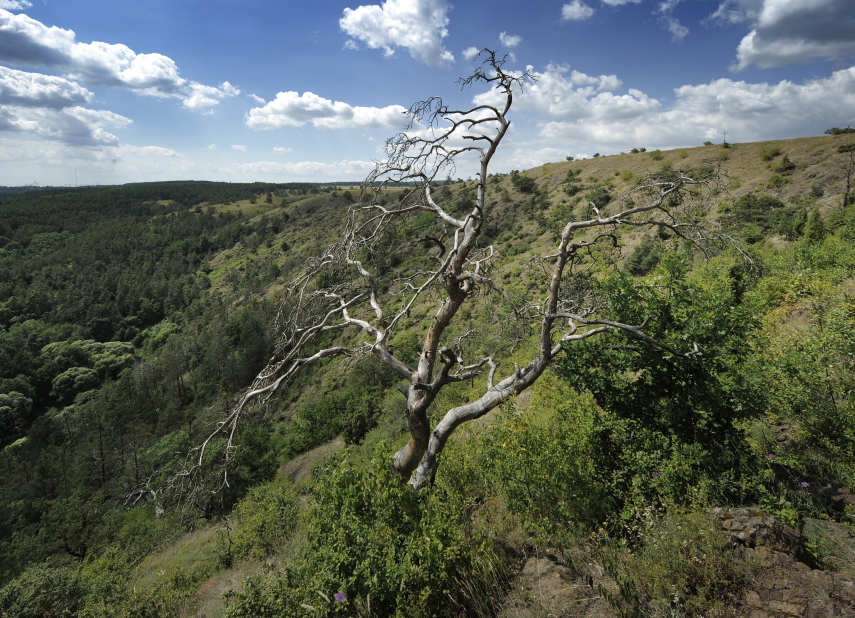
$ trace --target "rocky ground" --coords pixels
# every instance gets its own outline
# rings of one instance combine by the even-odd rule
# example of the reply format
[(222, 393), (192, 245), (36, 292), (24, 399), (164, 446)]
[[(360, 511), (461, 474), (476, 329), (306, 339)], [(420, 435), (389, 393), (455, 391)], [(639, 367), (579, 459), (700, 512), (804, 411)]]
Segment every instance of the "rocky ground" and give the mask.
[[(821, 520), (809, 520), (805, 525), (805, 534), (779, 522), (776, 518), (759, 510), (745, 509), (714, 509), (709, 515), (733, 550), (734, 568), (748, 575), (740, 597), (726, 601), (724, 615), (751, 618), (804, 617), (808, 618), (855, 617), (855, 541), (844, 524)], [(615, 583), (594, 559), (587, 563), (587, 573), (574, 569), (556, 554), (542, 554), (526, 557), (516, 578), (510, 585), (502, 616), (508, 618), (607, 616), (619, 615), (603, 596), (603, 590), (617, 590)], [(684, 616), (678, 604), (668, 616)], [(646, 615), (645, 603), (642, 598), (642, 615)], [(661, 614), (663, 610), (653, 610), (653, 615)]]

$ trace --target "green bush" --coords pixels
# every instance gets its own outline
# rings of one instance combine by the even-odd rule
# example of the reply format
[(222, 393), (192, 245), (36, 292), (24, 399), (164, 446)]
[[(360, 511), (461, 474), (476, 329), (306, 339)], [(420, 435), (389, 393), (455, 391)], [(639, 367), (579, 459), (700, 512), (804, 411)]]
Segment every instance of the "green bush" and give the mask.
[(645, 237), (638, 246), (634, 249), (625, 262), (624, 267), (630, 273), (638, 276), (645, 275), (659, 263), (660, 257), (660, 247), (652, 237)]
[(228, 614), (231, 618), (302, 615), (300, 608), (312, 607), (316, 616), (353, 615), (370, 604), (372, 616), (456, 616), (467, 602), (457, 582), (479, 562), (494, 558), (491, 544), (479, 535), (467, 535), (472, 499), (458, 489), (457, 466), (443, 464), (435, 489), (416, 495), (391, 466), (391, 453), (381, 446), (369, 466), (363, 467), (354, 464), (348, 452), (336, 455), (315, 470), (314, 503), (307, 516), (309, 545), (304, 558), (269, 575), (249, 578), (243, 590), (227, 592)]
[[(288, 480), (283, 476), (271, 482), (258, 485), (251, 488), (244, 499), (238, 503), (232, 513), (232, 522), (237, 525), (236, 531), (230, 534), (231, 545), (228, 558), (243, 559), (260, 559), (272, 554), (284, 545), (289, 538), (296, 525), (299, 503), (299, 497)], [(228, 544), (225, 549), (229, 550)]]
[(70, 567), (56, 567), (44, 563), (31, 566), (18, 577), (0, 589), (0, 614), (5, 618), (36, 618), (44, 616), (73, 616), (83, 591), (77, 569)]
[(762, 161), (770, 161), (781, 154), (783, 152), (780, 145), (774, 144), (772, 145), (762, 146), (759, 151), (759, 155)]
[(649, 153), (651, 157), (654, 161), (659, 161), (663, 159), (664, 158), (664, 154), (658, 149), (657, 149)]

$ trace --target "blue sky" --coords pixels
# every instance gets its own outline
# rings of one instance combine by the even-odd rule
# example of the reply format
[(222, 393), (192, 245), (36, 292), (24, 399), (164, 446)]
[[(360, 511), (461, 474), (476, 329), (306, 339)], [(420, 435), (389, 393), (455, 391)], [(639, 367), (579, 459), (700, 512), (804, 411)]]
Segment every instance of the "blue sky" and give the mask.
[(548, 2), (396, 0), (364, 5), (347, 1), (296, 2), (196, 0), (125, 3), (102, 0), (0, 0), (0, 185), (52, 184), (86, 184), (185, 179), (248, 181), (360, 180), (382, 155), (381, 142), (400, 128), (403, 107), (437, 94), (460, 106), (491, 99), (483, 88), (460, 92), (454, 80), (471, 72), (470, 48), (488, 47), (510, 55), (507, 68), (523, 71), (528, 67), (541, 78), (516, 100), (511, 116), (514, 125), (496, 158), (494, 171), (521, 169), (571, 156), (618, 153), (636, 146), (667, 148), (699, 145), (728, 131), (728, 141), (743, 142), (821, 134), (825, 128), (855, 123), (855, 0), (577, 0)]

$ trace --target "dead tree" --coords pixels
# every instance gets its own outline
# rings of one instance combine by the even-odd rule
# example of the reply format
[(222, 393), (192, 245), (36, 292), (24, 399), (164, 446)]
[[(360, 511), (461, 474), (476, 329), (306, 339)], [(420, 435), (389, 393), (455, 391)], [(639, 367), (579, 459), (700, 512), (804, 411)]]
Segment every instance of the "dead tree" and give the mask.
[[(551, 273), (541, 301), (516, 308), (517, 318), (528, 321), (537, 337), (537, 352), (528, 364), (500, 376), (498, 362), (493, 356), (464, 360), (463, 347), (471, 331), (451, 340), (449, 332), (461, 333), (462, 308), (480, 292), (502, 292), (490, 272), (498, 247), (478, 243), (491, 212), (486, 199), (489, 164), (509, 129), (513, 94), (538, 78), (531, 73), (513, 73), (487, 48), (481, 52), (482, 63), (471, 76), (458, 81), (462, 86), (487, 85), (500, 105), (480, 104), (465, 110), (450, 109), (438, 96), (416, 103), (408, 111), (408, 125), (385, 143), (386, 156), (364, 182), (360, 200), (350, 208), (340, 238), (288, 285), (276, 319), (278, 338), (274, 356), (203, 444), (196, 448), (182, 478), (189, 480), (201, 464), (205, 449), (217, 435), (227, 439), (226, 461), (237, 447), (233, 441), (242, 416), (322, 359), (373, 355), (407, 383), (399, 387), (406, 399), (406, 420), (411, 438), (390, 463), (417, 490), (433, 482), (440, 453), (458, 426), (478, 418), (531, 386), (567, 346), (618, 328), (679, 358), (698, 354), (697, 346), (676, 350), (646, 334), (644, 324), (625, 324), (608, 319), (600, 298), (575, 270), (583, 267), (585, 254), (600, 246), (617, 246), (615, 231), (622, 227), (658, 226), (697, 244), (708, 238), (699, 222), (706, 211), (698, 208), (715, 183), (710, 179), (670, 171), (644, 178), (619, 203), (616, 214), (601, 213), (592, 203), (587, 217), (565, 223), (556, 250), (540, 261)], [(419, 360), (412, 367), (396, 355), (390, 340), (411, 310), (427, 304), (437, 307), (424, 333)], [(458, 214), (436, 188), (467, 156), (478, 160), (474, 201)], [(442, 389), (452, 383), (471, 380), (485, 375), (484, 392), (475, 400), (447, 411), (435, 427), (430, 426), (428, 410)], [(376, 259), (391, 243), (422, 254), (419, 265), (404, 272), (382, 268)], [(426, 237), (406, 225), (419, 216), (441, 230), (435, 235)], [(407, 185), (390, 206), (389, 187)]]

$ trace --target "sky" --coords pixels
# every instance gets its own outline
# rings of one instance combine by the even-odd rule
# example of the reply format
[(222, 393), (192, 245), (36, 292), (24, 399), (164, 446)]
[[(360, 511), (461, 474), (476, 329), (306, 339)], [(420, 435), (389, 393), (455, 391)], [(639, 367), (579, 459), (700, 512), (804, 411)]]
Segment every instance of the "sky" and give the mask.
[[(525, 2), (506, 0), (393, 0), (365, 5), (345, 0), (149, 0), (143, 3), (90, 0), (0, 0), (0, 185), (84, 185), (190, 179), (241, 182), (359, 181), (383, 158), (383, 141), (402, 129), (405, 109), (417, 101), (439, 95), (453, 107), (492, 99), (484, 85), (462, 90), (455, 81), (474, 72), (473, 52), (486, 47), (508, 57), (505, 69), (537, 74), (537, 82), (515, 96), (510, 129), (494, 159), (491, 171), (506, 172), (572, 157), (615, 154), (637, 147), (668, 149), (701, 145), (706, 140), (736, 143), (820, 135), (831, 126), (855, 125), (855, 0), (585, 0)], [(465, 161), (458, 170), (462, 178), (475, 172)]]

